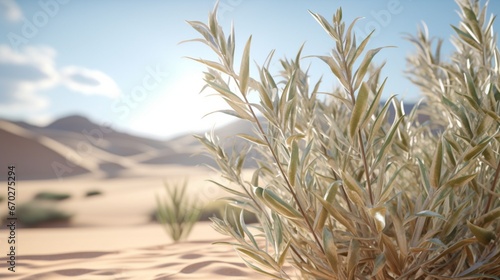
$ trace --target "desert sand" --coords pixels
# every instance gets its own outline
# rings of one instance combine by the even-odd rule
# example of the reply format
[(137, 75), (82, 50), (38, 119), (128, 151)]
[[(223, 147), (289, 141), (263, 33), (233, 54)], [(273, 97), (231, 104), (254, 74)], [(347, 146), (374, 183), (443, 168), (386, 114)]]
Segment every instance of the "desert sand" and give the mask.
[[(205, 204), (227, 194), (207, 180), (212, 179), (223, 183), (219, 175), (204, 165), (210, 162), (208, 157), (197, 155), (203, 148), (190, 134), (167, 141), (154, 140), (122, 133), (98, 124), (80, 116), (69, 116), (44, 127), (38, 127), (26, 123), (0, 120), (0, 197), (4, 198), (0, 203), (0, 217), (7, 217), (8, 166), (15, 166), (15, 207), (32, 202), (37, 194), (44, 191), (67, 194), (72, 197), (61, 201), (44, 201), (47, 205), (73, 215), (69, 221), (41, 225), (35, 228), (22, 227), (16, 223), (15, 237), (16, 255), (15, 272), (9, 271), (8, 255), (10, 251), (8, 222), (4, 221), (0, 227), (0, 279), (205, 279), (265, 279), (246, 267), (231, 247), (211, 244), (217, 241), (231, 241), (212, 229), (209, 222), (198, 222), (187, 241), (173, 243), (160, 224), (151, 219), (156, 207), (156, 196), (165, 194), (164, 183), (180, 184), (187, 179), (189, 193)], [(100, 195), (86, 197), (86, 192), (98, 190)]]
[[(216, 241), (231, 241), (211, 228), (210, 222), (198, 222), (187, 241), (173, 243), (159, 224), (151, 220), (151, 213), (155, 207), (155, 194), (162, 194), (163, 180), (179, 182), (188, 177), (190, 190), (208, 202), (224, 194), (205, 180), (209, 178), (217, 178), (216, 174), (204, 167), (164, 166), (162, 168), (142, 170), (138, 169), (119, 178), (107, 179), (79, 176), (62, 180), (42, 180), (18, 181), (18, 193), (16, 203), (20, 204), (29, 200), (37, 193), (43, 190), (59, 191), (71, 194), (71, 198), (60, 202), (55, 202), (59, 208), (74, 214), (69, 223), (40, 228), (17, 228), (16, 233), (16, 272), (9, 271), (6, 256), (8, 249), (7, 239), (8, 233), (4, 224), (0, 233), (0, 252), (1, 256), (0, 279), (207, 279), (266, 279), (245, 266), (231, 247), (211, 244)], [(94, 197), (86, 197), (82, 194), (88, 189), (100, 189), (104, 194)], [(1, 214), (5, 216), (6, 200), (0, 203)]]
[[(156, 225), (131, 226), (127, 227), (52, 229), (25, 229), (19, 231), (19, 247), (17, 267), (14, 273), (7, 270), (3, 264), (0, 279), (154, 279), (266, 279), (246, 268), (233, 250), (228, 247), (210, 244), (211, 242), (225, 239), (212, 233), (209, 223), (203, 222), (197, 225), (188, 241), (177, 243), (170, 243), (161, 229)], [(5, 265), (5, 257), (1, 262)]]

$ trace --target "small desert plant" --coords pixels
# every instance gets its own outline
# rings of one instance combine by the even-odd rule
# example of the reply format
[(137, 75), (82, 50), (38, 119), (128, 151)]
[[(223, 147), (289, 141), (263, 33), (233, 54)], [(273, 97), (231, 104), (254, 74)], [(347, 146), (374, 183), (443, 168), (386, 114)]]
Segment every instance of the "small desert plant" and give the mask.
[[(282, 70), (278, 78), (269, 72), (272, 54), (256, 69), (257, 79), (250, 76), (250, 36), (243, 50), (239, 66), (235, 65), (235, 29), (226, 37), (217, 20), (217, 6), (209, 16), (208, 25), (198, 21), (187, 22), (203, 36), (194, 40), (208, 45), (218, 57), (218, 61), (192, 58), (208, 67), (205, 76), (206, 85), (216, 91), (233, 110), (223, 112), (254, 124), (256, 135), (237, 135), (248, 141), (259, 155), (258, 166), (250, 180), (243, 178), (242, 169), (248, 150), (228, 153), (214, 134), (199, 138), (218, 165), (223, 176), (231, 185), (216, 183), (232, 195), (223, 217), (212, 219), (216, 230), (236, 239), (230, 243), (249, 267), (272, 278), (331, 279), (461, 279), (497, 278), (500, 273), (500, 207), (498, 190), (500, 169), (500, 88), (499, 53), (491, 20), (486, 21), (486, 7), (481, 10), (477, 1), (458, 1), (462, 18), (459, 27), (453, 27), (457, 35), (453, 40), (457, 50), (448, 63), (440, 60), (439, 43), (436, 52), (431, 48), (431, 42), (424, 33), (408, 38), (418, 46), (416, 55), (409, 58), (411, 80), (421, 87), (425, 97), (421, 106), (417, 106), (406, 116), (401, 103), (393, 96), (381, 104), (381, 97), (386, 80), (380, 80), (381, 67), (373, 66), (372, 59), (382, 48), (364, 51), (371, 34), (360, 40), (353, 33), (354, 22), (347, 27), (342, 20), (342, 10), (338, 9), (330, 23), (319, 14), (311, 13), (336, 44), (330, 55), (316, 57), (327, 64), (341, 86), (332, 92), (319, 93), (319, 81), (311, 85), (308, 72), (301, 67), (301, 48), (295, 58), (281, 60)], [(246, 210), (258, 216), (259, 225), (251, 232), (242, 214)], [(420, 122), (419, 115), (431, 115), (431, 122)], [(393, 122), (389, 123), (390, 108), (396, 113)]]
[(42, 226), (45, 224), (53, 222), (66, 222), (71, 219), (72, 215), (56, 208), (43, 204), (34, 201), (19, 205), (16, 211), (16, 215), (19, 222), (23, 225), (29, 227)]
[(102, 191), (98, 190), (90, 190), (85, 193), (85, 197), (97, 196), (102, 194)]
[(35, 195), (34, 199), (38, 200), (42, 200), (59, 201), (67, 199), (71, 197), (71, 195), (70, 194), (62, 193), (51, 192), (47, 191), (42, 191), (44, 192), (40, 192)]
[(168, 235), (175, 241), (179, 241), (187, 238), (195, 224), (199, 219), (203, 208), (200, 204), (199, 200), (196, 198), (189, 197), (186, 191), (187, 189), (187, 182), (185, 182), (181, 185), (170, 185), (165, 183), (166, 196), (162, 199), (158, 196), (156, 197), (157, 203), (157, 209), (156, 213), (157, 219), (164, 227)]

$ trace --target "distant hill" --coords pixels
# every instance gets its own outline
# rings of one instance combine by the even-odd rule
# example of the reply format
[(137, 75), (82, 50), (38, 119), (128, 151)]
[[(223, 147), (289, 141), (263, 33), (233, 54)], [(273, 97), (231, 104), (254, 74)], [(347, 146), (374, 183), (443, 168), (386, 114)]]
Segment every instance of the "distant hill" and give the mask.
[[(30, 180), (62, 178), (79, 175), (92, 175), (104, 177), (116, 177), (121, 175), (122, 171), (138, 167), (145, 168), (149, 165), (182, 165), (186, 166), (207, 165), (215, 166), (215, 162), (204, 154), (202, 144), (190, 134), (181, 136), (167, 141), (162, 141), (141, 137), (118, 131), (105, 125), (100, 125), (83, 116), (71, 115), (59, 119), (44, 127), (35, 126), (21, 121), (0, 120), (0, 166), (15, 165), (22, 174), (21, 179)], [(231, 124), (215, 133), (222, 138), (238, 133), (246, 133), (251, 129), (248, 124)]]
[(0, 120), (0, 139), (2, 144), (0, 148), (0, 166), (14, 164), (22, 174), (21, 179), (53, 179), (85, 174), (93, 174), (98, 176), (109, 177), (119, 176), (122, 170), (133, 168), (140, 164), (133, 158), (141, 156), (145, 159), (153, 158), (160, 154), (173, 156), (179, 154), (166, 142), (140, 137), (117, 131), (109, 127), (99, 125), (82, 116), (73, 115), (59, 119), (44, 127), (39, 127), (23, 122), (16, 121)]
[(69, 136), (68, 132), (73, 132), (67, 144), (75, 148), (70, 139), (84, 140), (93, 145), (110, 153), (122, 156), (127, 156), (134, 155), (150, 151), (169, 149), (167, 142), (140, 137), (117, 131), (105, 124), (97, 124), (82, 116), (72, 115), (57, 120), (43, 128), (37, 130), (38, 132), (54, 138)]
[(56, 120), (45, 127), (47, 129), (53, 129), (65, 131), (80, 132), (83, 130), (92, 130), (99, 126), (85, 117), (78, 115), (71, 115)]
[[(36, 179), (48, 179), (57, 178), (57, 172), (61, 166), (66, 165), (66, 155), (63, 149), (55, 149), (48, 144), (48, 141), (39, 135), (13, 123), (5, 121), (0, 121), (0, 137), (1, 141), (0, 150), (0, 166), (5, 168), (11, 165), (16, 166), (17, 172), (19, 178)], [(66, 166), (66, 173), (70, 173), (74, 176), (90, 172), (90, 170), (83, 165)]]
[[(23, 179), (53, 179), (86, 174), (104, 177), (116, 177), (121, 175), (122, 171), (142, 167), (164, 165), (182, 165), (187, 166), (206, 165), (215, 166), (215, 162), (205, 154), (203, 145), (191, 135), (183, 135), (167, 141), (161, 141), (124, 133), (107, 126), (98, 124), (82, 116), (72, 115), (58, 119), (44, 128), (19, 121), (0, 120), (0, 166), (16, 165)], [(224, 143), (228, 154), (233, 146), (240, 147), (245, 142), (234, 135), (242, 133), (247, 134), (254, 134), (252, 126), (249, 122), (238, 120), (221, 128), (215, 130), (214, 134)], [(252, 152), (247, 158), (246, 167), (255, 167), (257, 163), (253, 159), (259, 156)], [(405, 105), (405, 110), (408, 114), (414, 105)]]

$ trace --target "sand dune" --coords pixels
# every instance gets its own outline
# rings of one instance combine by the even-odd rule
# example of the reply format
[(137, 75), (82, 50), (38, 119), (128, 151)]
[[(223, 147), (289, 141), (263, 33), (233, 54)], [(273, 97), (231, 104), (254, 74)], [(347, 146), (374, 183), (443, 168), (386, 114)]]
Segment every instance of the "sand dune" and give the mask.
[[(38, 135), (27, 130), (19, 126), (4, 121), (0, 121), (0, 137), (2, 145), (0, 145), (0, 166), (5, 167), (9, 165), (23, 166), (23, 172), (27, 179), (49, 179), (57, 177), (52, 166), (57, 163), (65, 165), (67, 161), (66, 157), (67, 153), (73, 151), (69, 149), (65, 150), (61, 149), (57, 150), (47, 145), (48, 139), (43, 139)], [(72, 175), (81, 175), (90, 171), (83, 166), (75, 164), (67, 168), (71, 170)]]
[[(150, 166), (176, 165), (191, 166), (208, 165), (215, 166), (215, 162), (202, 154), (204, 147), (191, 135), (185, 135), (166, 141), (160, 141), (132, 135), (115, 130), (111, 127), (93, 122), (82, 116), (69, 116), (60, 119), (45, 127), (39, 127), (22, 122), (16, 122), (5, 120), (0, 120), (0, 138), (2, 143), (10, 143), (0, 147), (0, 165), (14, 164), (27, 171), (24, 175), (24, 180), (53, 179), (63, 179), (84, 174), (105, 178), (117, 178), (139, 169), (146, 169)], [(250, 133), (250, 126), (246, 124), (231, 124), (226, 127), (220, 129), (216, 132), (223, 138), (236, 132), (243, 133)]]

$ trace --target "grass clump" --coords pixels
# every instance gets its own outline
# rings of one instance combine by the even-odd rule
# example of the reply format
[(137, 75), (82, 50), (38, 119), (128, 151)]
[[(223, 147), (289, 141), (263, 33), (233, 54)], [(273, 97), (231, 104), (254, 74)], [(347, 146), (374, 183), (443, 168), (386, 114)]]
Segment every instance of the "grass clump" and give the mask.
[(34, 198), (36, 200), (41, 200), (56, 201), (60, 201), (65, 200), (70, 198), (71, 196), (70, 194), (62, 193), (51, 192), (47, 191), (43, 191), (36, 194)]
[[(439, 40), (436, 46), (423, 31), (407, 38), (417, 46), (416, 54), (408, 58), (411, 80), (420, 87), (424, 96), (422, 104), (406, 114), (396, 96), (380, 103), (386, 79), (379, 77), (382, 67), (373, 65), (372, 59), (381, 49), (364, 50), (372, 33), (365, 38), (356, 38), (352, 30), (356, 21), (346, 26), (342, 19), (342, 10), (338, 9), (331, 22), (311, 11), (312, 16), (335, 42), (331, 55), (313, 57), (326, 63), (341, 86), (328, 94), (319, 92), (320, 79), (311, 85), (308, 70), (301, 67), (301, 48), (295, 58), (280, 60), (282, 69), (278, 77), (270, 73), (272, 54), (256, 69), (257, 77), (250, 77), (250, 36), (242, 52), (242, 58), (236, 67), (234, 29), (227, 38), (217, 20), (216, 9), (209, 15), (208, 24), (197, 21), (187, 22), (203, 36), (194, 40), (210, 47), (218, 57), (217, 61), (192, 58), (208, 67), (205, 76), (206, 85), (216, 91), (233, 110), (223, 112), (249, 122), (254, 126), (257, 135), (241, 135), (259, 155), (258, 167), (249, 181), (240, 175), (248, 150), (227, 152), (213, 133), (199, 138), (218, 165), (221, 173), (234, 187), (217, 184), (232, 195), (223, 217), (212, 219), (215, 230), (234, 238), (234, 242), (224, 244), (233, 246), (247, 266), (271, 278), (282, 279), (397, 279), (497, 279), (500, 274), (500, 195), (498, 190), (500, 171), (500, 56), (492, 26), (493, 18), (486, 19), (486, 7), (480, 7), (478, 1), (458, 1), (462, 19), (452, 40), (457, 49), (448, 62), (441, 59)], [(254, 213), (259, 219), (254, 231), (250, 231), (242, 214), (245, 210)], [(431, 122), (420, 122), (420, 115), (430, 115)], [(391, 109), (396, 114), (391, 124), (389, 119)]]
[(187, 182), (185, 182), (181, 185), (169, 185), (165, 183), (166, 196), (164, 198), (156, 197), (157, 201), (157, 205), (156, 218), (163, 226), (169, 236), (176, 242), (187, 238), (196, 222), (199, 220), (203, 207), (201, 207), (197, 198), (189, 197), (186, 191), (187, 189)]
[(50, 206), (41, 204), (36, 202), (28, 202), (17, 207), (16, 212), (16, 216), (19, 222), (23, 225), (27, 227), (33, 227), (46, 225), (52, 223), (63, 222), (67, 222), (71, 219), (72, 215), (63, 211)]
[(85, 193), (85, 197), (89, 197), (94, 196), (102, 195), (102, 191), (98, 190), (90, 190)]

